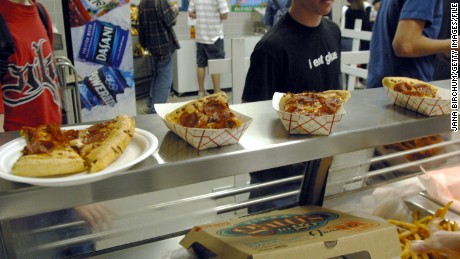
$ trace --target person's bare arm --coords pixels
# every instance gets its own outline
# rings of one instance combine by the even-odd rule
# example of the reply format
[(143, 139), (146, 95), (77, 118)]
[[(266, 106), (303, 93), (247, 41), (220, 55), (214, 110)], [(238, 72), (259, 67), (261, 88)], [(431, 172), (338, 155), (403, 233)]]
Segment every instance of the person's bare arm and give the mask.
[(112, 222), (112, 217), (114, 213), (111, 208), (102, 203), (95, 203), (93, 204), (83, 205), (75, 208), (76, 213), (86, 222), (91, 226), (92, 230), (96, 232), (105, 231), (109, 230), (111, 226)]
[(222, 20), (226, 20), (228, 17), (228, 12), (226, 13), (220, 14), (221, 21)]
[(188, 12), (189, 17), (190, 17), (194, 19), (196, 19), (196, 12)]
[(4, 121), (4, 114), (2, 113), (0, 113), (0, 133), (3, 132), (4, 132), (4, 127), (3, 129)]
[(399, 57), (419, 57), (443, 53), (449, 53), (451, 49), (450, 48), (450, 40), (448, 39), (443, 40), (435, 39), (431, 39), (427, 37), (422, 34), (425, 25), (425, 21), (419, 20), (409, 20), (400, 20), (396, 31), (394, 39), (392, 43), (395, 54)]

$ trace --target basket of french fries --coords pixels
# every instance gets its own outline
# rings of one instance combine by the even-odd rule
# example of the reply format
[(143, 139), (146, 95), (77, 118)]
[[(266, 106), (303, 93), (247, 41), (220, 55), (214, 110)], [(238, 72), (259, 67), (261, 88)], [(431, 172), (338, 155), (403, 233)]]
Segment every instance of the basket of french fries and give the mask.
[(416, 259), (420, 258), (424, 259), (435, 258), (447, 258), (438, 252), (433, 251), (425, 253), (417, 253), (411, 249), (412, 242), (424, 240), (430, 237), (434, 231), (440, 231), (440, 230), (452, 232), (459, 231), (458, 222), (450, 220), (445, 217), (452, 203), (451, 201), (444, 206), (438, 209), (434, 214), (421, 217), (418, 211), (414, 210), (412, 213), (412, 222), (407, 222), (393, 219), (389, 219), (388, 222), (397, 226), (400, 241), (401, 251), (400, 259)]

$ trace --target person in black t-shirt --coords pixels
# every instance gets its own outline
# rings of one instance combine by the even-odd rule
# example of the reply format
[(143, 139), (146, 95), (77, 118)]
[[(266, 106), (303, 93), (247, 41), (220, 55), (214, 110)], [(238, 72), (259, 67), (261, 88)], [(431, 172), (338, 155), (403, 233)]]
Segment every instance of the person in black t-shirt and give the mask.
[[(363, 0), (346, 0), (349, 4), (345, 7), (346, 9), (343, 19), (345, 20), (343, 24), (345, 29), (354, 29), (357, 20), (361, 20), (361, 31), (372, 31), (371, 15), (373, 6), (369, 4)], [(343, 51), (352, 51), (353, 42), (353, 38), (342, 37), (341, 50)], [(359, 50), (369, 50), (370, 42), (362, 39), (359, 43)], [(365, 80), (359, 77), (359, 81), (363, 84), (365, 84)], [(362, 64), (361, 67), (365, 69), (367, 68), (367, 64)], [(348, 81), (348, 74), (345, 79)]]
[[(250, 67), (246, 79), (242, 98), (243, 102), (252, 102), (272, 99), (274, 92), (290, 92), (297, 93), (305, 91), (322, 91), (334, 89), (342, 89), (340, 77), (340, 44), (341, 38), (340, 27), (324, 16), (329, 14), (332, 8), (333, 1), (309, 0), (293, 0), (289, 12), (280, 19), (272, 28), (256, 45), (250, 59)], [(303, 172), (303, 163), (251, 173), (251, 183), (257, 183), (284, 178), (289, 176), (298, 175)], [(299, 183), (283, 185), (268, 189), (251, 192), (250, 199), (282, 191), (298, 189)], [(248, 208), (249, 213), (269, 209), (291, 203), (296, 202), (296, 197), (253, 206)]]
[[(362, 20), (361, 30), (366, 31), (372, 31), (371, 16), (372, 8), (371, 4), (366, 6), (364, 0), (348, 0), (349, 4), (345, 12), (344, 17), (344, 23), (346, 29), (354, 29), (356, 20)], [(353, 39), (349, 38), (342, 38), (342, 51), (351, 51)], [(359, 50), (369, 50), (369, 41), (360, 41), (360, 46)]]
[(248, 102), (272, 99), (274, 91), (283, 92), (321, 91), (342, 88), (339, 82), (340, 68), (340, 28), (331, 20), (308, 9), (315, 9), (311, 6), (319, 5), (323, 10), (325, 16), (329, 13), (328, 8), (333, 6), (319, 0), (293, 0), (290, 11), (268, 32), (262, 38), (256, 45), (250, 59), (250, 66), (245, 83), (242, 100)]

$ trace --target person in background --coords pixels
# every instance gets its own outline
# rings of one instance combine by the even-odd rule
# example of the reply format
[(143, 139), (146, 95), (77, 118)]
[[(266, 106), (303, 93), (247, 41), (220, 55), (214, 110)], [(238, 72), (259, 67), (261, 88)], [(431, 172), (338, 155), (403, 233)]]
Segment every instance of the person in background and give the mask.
[[(356, 21), (361, 19), (361, 31), (371, 31), (372, 27), (370, 19), (372, 7), (371, 5), (363, 0), (346, 0), (349, 4), (346, 6), (344, 6), (343, 14), (343, 18), (341, 22), (342, 28), (354, 30)], [(342, 37), (342, 41), (341, 48), (342, 51), (352, 51), (353, 45), (353, 38)], [(369, 50), (369, 41), (361, 40), (359, 43), (359, 50), (363, 51), (365, 50)], [(358, 78), (355, 87), (360, 89), (365, 87), (365, 83), (363, 78)], [(360, 64), (357, 66), (367, 69), (367, 64)], [(348, 75), (345, 76), (346, 82), (348, 82)]]
[[(39, 14), (34, 0), (0, 0), (0, 13), (5, 21), (14, 42), (14, 51), (8, 58), (8, 69), (0, 80), (0, 87), (2, 95), (0, 103), (4, 110), (4, 131), (20, 130), (22, 126), (37, 126), (51, 123), (62, 124), (60, 89), (53, 51), (53, 33), (48, 34)], [(47, 22), (51, 29), (51, 20), (46, 14)]]
[[(342, 24), (343, 28), (348, 29), (354, 29), (356, 20), (362, 20), (361, 30), (366, 31), (371, 31), (372, 27), (370, 22), (370, 18), (372, 6), (363, 0), (347, 0), (349, 4), (345, 7), (346, 9), (343, 17)], [(342, 51), (352, 51), (352, 45), (353, 39), (344, 37), (342, 40)], [(359, 50), (369, 50), (369, 41), (361, 41), (360, 44)]]
[[(345, 24), (346, 18), (345, 20), (346, 12), (347, 10), (351, 8), (351, 6), (353, 6), (352, 8), (356, 10), (366, 10), (370, 7), (372, 10), (372, 5), (366, 1), (348, 0), (347, 1), (348, 4), (342, 6), (340, 24), (340, 28), (343, 29), (345, 28)], [(354, 22), (352, 27), (354, 28)]]
[(434, 65), (436, 54), (446, 53), (450, 52), (450, 39), (437, 39), (439, 33), (441, 28), (442, 14), (442, 0), (426, 0), (422, 1), (414, 0), (386, 0), (381, 2), (378, 15), (373, 30), (370, 47), (370, 59), (368, 67), (368, 75), (367, 88), (374, 88), (382, 86), (382, 79), (386, 76), (402, 76), (414, 78), (425, 81), (433, 81)]
[[(191, 0), (188, 9), (188, 14), (192, 19), (196, 19), (196, 37), (197, 59), (197, 74), (199, 91), (198, 92), (199, 97), (205, 96), (207, 94), (204, 88), (205, 74), (205, 69), (208, 65), (208, 59), (221, 59), (225, 58), (223, 25), (222, 21), (228, 18), (229, 9), (226, 0)], [(215, 94), (220, 91), (220, 75), (218, 74), (211, 75), (214, 91)]]
[(372, 3), (373, 9), (377, 14), (378, 12), (378, 10), (380, 6), (381, 2), (381, 0), (374, 0)]
[(153, 66), (153, 74), (147, 105), (152, 113), (156, 113), (154, 106), (157, 103), (166, 103), (171, 90), (171, 86), (173, 81), (173, 55), (176, 50), (180, 48), (179, 43), (174, 31), (173, 27), (176, 23), (177, 17), (179, 12), (177, 5), (170, 5), (167, 0), (142, 0), (139, 5), (139, 38), (140, 44), (152, 54)]
[[(288, 13), (282, 17), (276, 25), (266, 33), (256, 45), (250, 57), (250, 66), (247, 74), (242, 98), (243, 102), (251, 102), (267, 100), (271, 100), (275, 92), (288, 92), (299, 93), (305, 91), (322, 91), (342, 88), (340, 80), (340, 55), (341, 35), (339, 26), (324, 16), (330, 13), (334, 1), (310, 0), (294, 0)], [(302, 174), (305, 166), (304, 162), (297, 164), (250, 173), (251, 183), (259, 183)], [(293, 183), (251, 192), (250, 199), (283, 191), (299, 189), (299, 183)], [(249, 207), (247, 212), (252, 213), (296, 202), (296, 198), (292, 197), (274, 202)]]
[[(18, 131), (24, 126), (36, 127), (40, 125), (54, 123), (60, 125), (62, 121), (60, 88), (53, 50), (53, 34), (48, 32), (40, 16), (37, 5), (41, 6), (45, 16), (48, 28), (51, 28), (51, 20), (44, 6), (34, 0), (0, 0), (0, 14), (5, 22), (6, 28), (2, 27), (2, 35), (7, 29), (14, 43), (14, 48), (6, 59), (7, 69), (0, 74), (0, 86), (2, 97), (0, 101), (0, 111), (4, 110), (4, 131)], [(30, 230), (36, 227), (46, 227), (69, 223), (78, 220), (85, 220), (88, 225), (67, 228), (59, 232), (59, 238), (70, 238), (91, 233), (91, 227), (95, 230), (101, 230), (103, 226), (110, 226), (111, 209), (102, 204), (91, 204), (13, 220), (12, 225), (13, 232), (17, 230)], [(94, 251), (94, 242), (84, 241), (58, 251), (52, 251), (45, 258), (60, 258)], [(4, 39), (0, 38), (0, 45), (4, 46)], [(39, 254), (33, 255), (39, 259)], [(6, 53), (2, 48), (1, 53)], [(49, 236), (45, 238), (53, 238)]]
[(268, 0), (267, 3), (264, 16), (264, 24), (269, 27), (271, 27), (278, 22), (279, 18), (290, 8), (291, 2), (293, 0)]
[[(368, 66), (368, 75), (367, 88), (373, 88), (382, 87), (382, 79), (387, 76), (397, 76), (413, 78), (428, 82), (434, 80), (434, 70), (436, 54), (450, 54), (450, 39), (437, 39), (441, 29), (443, 10), (443, 0), (426, 0), (422, 1), (412, 0), (386, 0), (381, 3), (373, 30), (370, 47), (370, 60)], [(450, 136), (435, 135), (388, 145), (392, 151), (404, 151), (423, 147), (435, 143), (439, 143)], [(421, 158), (428, 158), (436, 153), (427, 152), (417, 152), (415, 155)], [(410, 171), (401, 171), (394, 174), (413, 173)], [(414, 147), (413, 143), (418, 143)]]
[(375, 22), (381, 2), (381, 0), (374, 0), (372, 3), (372, 8), (370, 18), (370, 20), (371, 27), (372, 29)]

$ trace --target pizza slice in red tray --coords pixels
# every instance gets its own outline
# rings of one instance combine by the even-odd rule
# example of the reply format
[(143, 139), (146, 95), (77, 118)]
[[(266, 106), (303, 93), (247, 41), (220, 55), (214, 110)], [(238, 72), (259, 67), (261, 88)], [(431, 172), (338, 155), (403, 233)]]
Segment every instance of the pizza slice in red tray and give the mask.
[(331, 91), (317, 92), (306, 92), (294, 94), (295, 93), (288, 93), (284, 94), (280, 101), (280, 110), (286, 112), (304, 115), (315, 116), (332, 115), (337, 113), (345, 102), (348, 101), (351, 95), (349, 91), (341, 90), (329, 90)]
[(382, 81), (383, 86), (387, 87), (399, 93), (411, 96), (415, 96), (425, 98), (437, 98), (437, 93), (438, 89), (432, 85), (423, 81), (411, 78), (405, 77), (385, 77)]
[(226, 94), (222, 92), (210, 95), (197, 99), (182, 106), (167, 114), (164, 119), (172, 123), (180, 125), (185, 127), (196, 128), (218, 129), (229, 128), (238, 128), (242, 123), (240, 119), (236, 117), (229, 107)]

